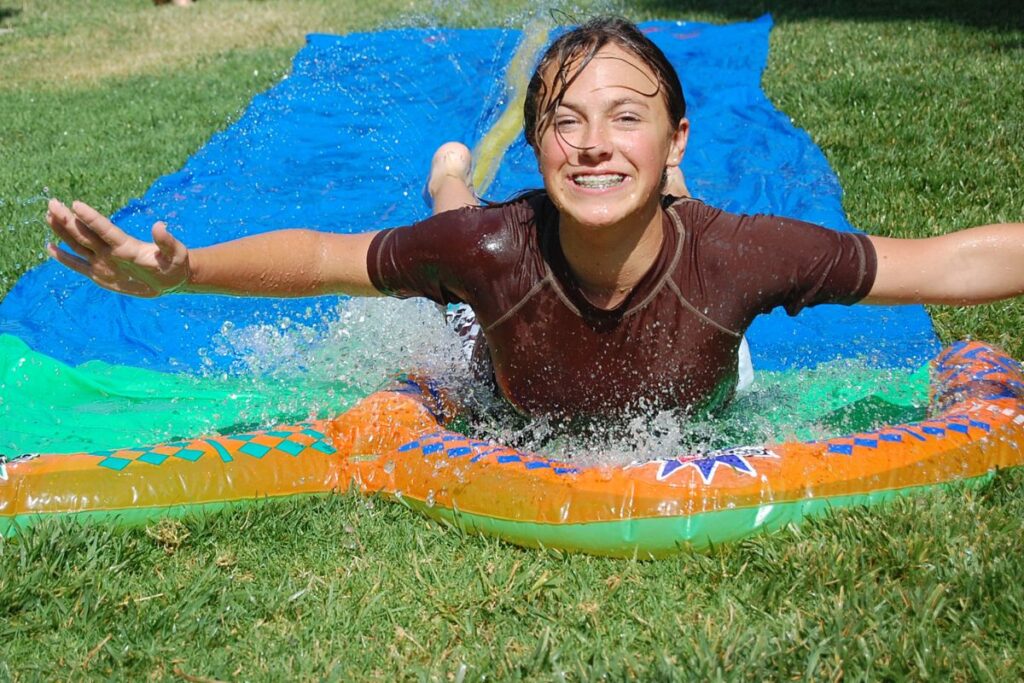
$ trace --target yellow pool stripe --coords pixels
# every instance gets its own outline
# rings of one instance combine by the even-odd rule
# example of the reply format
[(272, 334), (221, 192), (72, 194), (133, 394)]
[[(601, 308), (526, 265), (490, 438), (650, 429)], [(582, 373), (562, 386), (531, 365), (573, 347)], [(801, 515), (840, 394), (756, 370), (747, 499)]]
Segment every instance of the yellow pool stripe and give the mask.
[(546, 21), (535, 20), (525, 28), (523, 40), (512, 59), (506, 73), (506, 92), (509, 102), (504, 112), (472, 151), (476, 164), (473, 175), (473, 184), (477, 195), (483, 196), (495, 177), (506, 152), (522, 129), (523, 123), (522, 113), (528, 81), (528, 77), (540, 51), (549, 42), (550, 28)]

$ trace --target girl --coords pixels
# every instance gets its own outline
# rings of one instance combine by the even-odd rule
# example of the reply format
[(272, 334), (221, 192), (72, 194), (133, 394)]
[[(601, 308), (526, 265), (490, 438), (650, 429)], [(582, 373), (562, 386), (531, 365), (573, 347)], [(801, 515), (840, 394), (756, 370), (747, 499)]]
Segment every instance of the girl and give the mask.
[(469, 153), (459, 145), (440, 148), (427, 183), (437, 209), (448, 209), (416, 225), (371, 233), (340, 235), (297, 230), (271, 232), (191, 251), (157, 222), (151, 244), (131, 238), (87, 205), (51, 202), (46, 220), (70, 251), (50, 245), (52, 257), (110, 290), (149, 297), (181, 291), (278, 296), (310, 296), (324, 294), (424, 296), (440, 304), (467, 303), (475, 312), (483, 334), (474, 357), (492, 375), (501, 394), (523, 413), (561, 418), (614, 415), (652, 409), (713, 407), (733, 394), (741, 336), (756, 315), (782, 305), (791, 314), (817, 303), (979, 303), (1024, 293), (1024, 224), (989, 225), (930, 239), (900, 240), (837, 232), (781, 217), (731, 215), (687, 197), (679, 170), (690, 128), (678, 76), (659, 49), (633, 25), (617, 18), (597, 18), (562, 36), (547, 50), (530, 81), (524, 111), (526, 139), (535, 152), (545, 187), (501, 204), (478, 207), (468, 184)]

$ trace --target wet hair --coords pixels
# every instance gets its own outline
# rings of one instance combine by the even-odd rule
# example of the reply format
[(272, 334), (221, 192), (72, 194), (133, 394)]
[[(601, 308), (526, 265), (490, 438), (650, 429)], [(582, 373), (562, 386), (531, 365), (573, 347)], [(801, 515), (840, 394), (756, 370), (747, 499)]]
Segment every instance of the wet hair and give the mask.
[[(562, 101), (567, 90), (600, 50), (612, 43), (634, 55), (653, 72), (657, 80), (657, 90), (649, 96), (661, 93), (668, 110), (670, 121), (675, 125), (685, 116), (686, 104), (678, 74), (661, 50), (631, 22), (620, 17), (603, 16), (593, 18), (559, 37), (546, 51), (535, 69), (527, 88), (524, 105), (524, 127), (526, 140), (534, 149), (554, 117), (554, 113)], [(553, 67), (554, 73), (551, 79), (551, 92), (544, 76)]]

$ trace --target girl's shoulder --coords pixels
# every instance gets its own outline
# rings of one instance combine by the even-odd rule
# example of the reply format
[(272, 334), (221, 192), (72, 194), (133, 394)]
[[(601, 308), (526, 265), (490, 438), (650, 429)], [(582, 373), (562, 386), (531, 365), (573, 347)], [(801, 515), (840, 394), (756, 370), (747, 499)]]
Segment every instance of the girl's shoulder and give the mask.
[(717, 219), (723, 217), (728, 218), (732, 215), (699, 199), (691, 197), (674, 197), (667, 194), (663, 199), (663, 209), (675, 219), (676, 227), (689, 237), (696, 237), (702, 235), (709, 227), (713, 227)]

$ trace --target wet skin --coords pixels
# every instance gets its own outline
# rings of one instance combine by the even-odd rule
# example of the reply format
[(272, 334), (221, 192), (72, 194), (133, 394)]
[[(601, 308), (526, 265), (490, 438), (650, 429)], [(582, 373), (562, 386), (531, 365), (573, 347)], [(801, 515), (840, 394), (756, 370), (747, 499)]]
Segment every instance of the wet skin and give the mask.
[(653, 72), (634, 55), (613, 44), (601, 49), (567, 90), (550, 126), (540, 134), (536, 150), (538, 165), (547, 191), (560, 213), (560, 236), (565, 253), (583, 283), (596, 297), (614, 305), (615, 290), (628, 290), (648, 269), (660, 247), (662, 213), (659, 206), (665, 168), (680, 164), (687, 140), (688, 120), (673, 123)]

